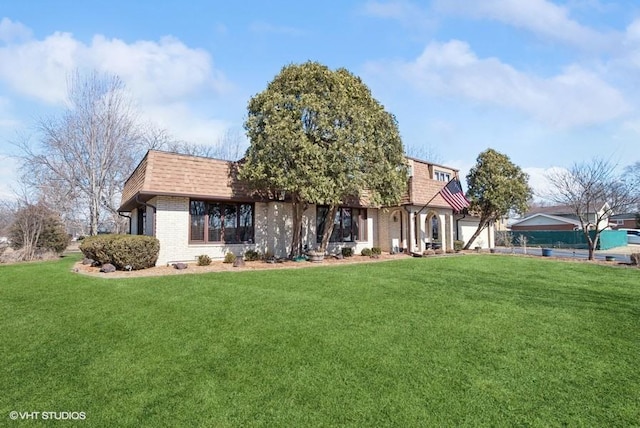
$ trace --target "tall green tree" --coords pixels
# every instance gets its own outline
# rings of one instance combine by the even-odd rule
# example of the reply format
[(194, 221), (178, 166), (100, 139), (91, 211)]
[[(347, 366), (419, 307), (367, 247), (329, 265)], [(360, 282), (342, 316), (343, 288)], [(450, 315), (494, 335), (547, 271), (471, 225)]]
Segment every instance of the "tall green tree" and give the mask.
[(330, 207), (320, 249), (325, 252), (333, 227), (333, 219), (340, 204), (349, 198), (366, 198), (370, 204), (384, 205), (397, 203), (405, 190), (407, 178), (403, 147), (395, 118), (376, 100), (362, 80), (343, 68), (334, 71), (316, 61), (285, 66), (264, 91), (250, 99), (248, 109), (248, 116), (245, 125), (250, 142), (239, 176), (254, 189), (269, 197), (290, 201), (293, 206), (293, 237), (290, 256), (300, 255), (302, 248), (302, 214), (309, 204), (322, 204)]
[(487, 149), (477, 156), (476, 165), (470, 171), (467, 176), (468, 191), (467, 196), (470, 201), (469, 211), (480, 216), (478, 227), (469, 241), (467, 241), (464, 248), (468, 249), (473, 241), (477, 238), (484, 229), (511, 211), (523, 213), (527, 210), (529, 201), (534, 193), (528, 183), (528, 175), (510, 161), (509, 157), (492, 149)]

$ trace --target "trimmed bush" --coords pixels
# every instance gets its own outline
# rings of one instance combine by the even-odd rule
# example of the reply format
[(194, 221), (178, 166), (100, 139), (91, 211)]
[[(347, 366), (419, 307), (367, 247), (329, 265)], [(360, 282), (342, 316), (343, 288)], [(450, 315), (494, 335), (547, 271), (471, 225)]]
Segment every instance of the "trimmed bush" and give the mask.
[(349, 247), (344, 247), (343, 249), (342, 247), (341, 253), (343, 257), (352, 257), (354, 252), (353, 253), (353, 248)]
[(230, 252), (229, 252), (225, 254), (224, 261), (222, 262), (227, 263), (234, 263), (236, 260), (236, 255)]
[(66, 232), (64, 225), (59, 215), (44, 205), (40, 204), (34, 205), (27, 205), (16, 212), (14, 221), (8, 230), (8, 236), (11, 247), (15, 250), (24, 250), (24, 256), (26, 260), (30, 260), (34, 258), (35, 253), (43, 253), (49, 251), (60, 254), (66, 249), (70, 242), (70, 237)]
[(368, 248), (364, 248), (363, 250), (362, 248), (361, 255), (363, 256), (367, 256), (369, 257), (373, 255), (372, 250)]
[(380, 247), (372, 247), (371, 249), (372, 255), (378, 255), (378, 256), (382, 254), (382, 251)]
[(260, 254), (258, 251), (252, 250), (247, 250), (244, 254), (244, 260), (247, 261), (256, 261), (260, 259)]
[(210, 265), (212, 261), (210, 257), (208, 255), (204, 254), (197, 257), (197, 265), (200, 266), (206, 266)]
[(459, 240), (455, 240), (454, 243), (454, 250), (457, 251), (461, 251), (464, 247), (464, 241)]
[(101, 264), (111, 263), (118, 269), (124, 269), (127, 267), (132, 270), (139, 270), (155, 266), (158, 256), (160, 246), (159, 242), (155, 237), (139, 235), (117, 235), (109, 234), (86, 237), (81, 243), (80, 248), (86, 258), (92, 259)]

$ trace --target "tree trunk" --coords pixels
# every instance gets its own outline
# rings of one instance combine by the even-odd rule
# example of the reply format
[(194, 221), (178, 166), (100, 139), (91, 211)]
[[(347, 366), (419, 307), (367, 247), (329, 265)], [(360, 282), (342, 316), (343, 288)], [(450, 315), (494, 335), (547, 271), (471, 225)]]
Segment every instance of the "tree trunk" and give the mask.
[(326, 219), (321, 243), (320, 247), (320, 251), (324, 253), (326, 250), (332, 233), (334, 228), (334, 220), (339, 206), (334, 205), (330, 205), (328, 211)]
[(289, 257), (293, 259), (294, 258), (302, 255), (302, 221), (303, 213), (306, 207), (299, 199), (296, 194), (292, 199), (292, 210), (293, 214), (292, 229), (292, 242)]
[(100, 209), (98, 197), (94, 195), (91, 197), (90, 204), (90, 235), (98, 235), (99, 215), (99, 211)]
[(472, 236), (467, 242), (463, 248), (464, 250), (468, 250), (471, 244), (481, 233), (488, 225), (489, 224), (489, 220), (485, 220), (481, 219), (479, 223), (478, 227)]
[(595, 258), (595, 250), (597, 247), (598, 242), (599, 238), (599, 233), (597, 230), (593, 240), (589, 234), (588, 230), (583, 229), (583, 232), (586, 238), (588, 245), (588, 260), (594, 260)]

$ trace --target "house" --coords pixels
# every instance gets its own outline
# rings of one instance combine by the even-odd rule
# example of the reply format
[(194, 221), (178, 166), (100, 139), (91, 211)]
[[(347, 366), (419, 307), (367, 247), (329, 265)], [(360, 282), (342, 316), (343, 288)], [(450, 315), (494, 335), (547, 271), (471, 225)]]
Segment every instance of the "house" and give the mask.
[[(215, 259), (222, 259), (228, 251), (240, 255), (250, 249), (284, 258), (289, 252), (291, 243), (292, 205), (285, 200), (264, 199), (253, 194), (237, 177), (239, 164), (235, 162), (150, 150), (145, 156), (125, 183), (119, 211), (130, 218), (130, 233), (156, 236), (160, 242), (158, 265), (180, 261), (193, 262), (199, 255), (206, 254)], [(411, 251), (420, 252), (435, 243), (444, 249), (453, 248), (453, 239), (472, 235), (467, 230), (473, 222), (473, 217), (456, 215), (448, 204), (438, 193), (450, 179), (457, 175), (457, 170), (408, 157), (409, 172), (408, 188), (399, 205), (391, 207), (374, 207), (360, 200), (352, 200), (342, 206), (333, 220), (335, 225), (328, 251), (333, 252), (343, 247), (352, 247), (357, 254), (364, 248), (378, 247), (387, 252)], [(327, 206), (310, 205), (303, 214), (303, 242), (309, 249), (317, 247), (326, 221)], [(483, 245), (492, 245), (493, 240), (490, 233)]]
[(640, 213), (626, 213), (622, 214), (616, 214), (609, 217), (609, 226), (615, 229), (625, 228), (626, 229), (633, 229), (640, 228)]
[[(512, 231), (557, 231), (577, 230), (581, 229), (581, 223), (573, 208), (569, 206), (556, 205), (550, 206), (534, 207), (521, 219), (512, 223), (511, 228)], [(597, 203), (599, 208), (597, 211), (586, 213), (584, 220), (591, 225), (593, 229), (597, 223), (599, 229), (605, 228), (608, 223), (608, 217), (609, 205), (606, 203)]]

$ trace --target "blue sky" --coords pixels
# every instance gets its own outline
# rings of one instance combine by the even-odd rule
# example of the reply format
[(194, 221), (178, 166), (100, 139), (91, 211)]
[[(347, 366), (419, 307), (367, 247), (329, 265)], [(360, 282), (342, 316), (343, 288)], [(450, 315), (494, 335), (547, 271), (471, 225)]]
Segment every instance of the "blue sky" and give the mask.
[(636, 1), (580, 0), (493, 0), (371, 1), (327, 0), (323, 2), (161, 1), (0, 0), (0, 198), (10, 197), (17, 164), (9, 156), (16, 153), (10, 142), (28, 135), (37, 140), (34, 125), (36, 118), (57, 113), (64, 106), (67, 76), (75, 69), (94, 69), (118, 75), (125, 81), (143, 118), (169, 130), (177, 138), (201, 144), (216, 144), (228, 128), (241, 132), (249, 97), (263, 90), (284, 65), (314, 60), (334, 68), (343, 67), (360, 76), (387, 110), (397, 116), (404, 145), (436, 156), (438, 162), (458, 168), (464, 176), (482, 150), (491, 147), (505, 154), (530, 174), (533, 187), (544, 188), (544, 171), (603, 156), (622, 166), (640, 161), (640, 6)]

